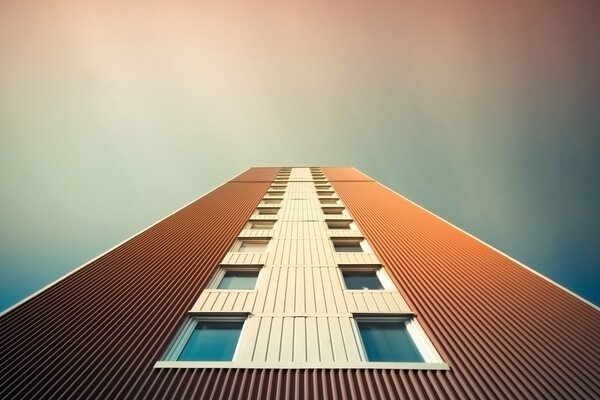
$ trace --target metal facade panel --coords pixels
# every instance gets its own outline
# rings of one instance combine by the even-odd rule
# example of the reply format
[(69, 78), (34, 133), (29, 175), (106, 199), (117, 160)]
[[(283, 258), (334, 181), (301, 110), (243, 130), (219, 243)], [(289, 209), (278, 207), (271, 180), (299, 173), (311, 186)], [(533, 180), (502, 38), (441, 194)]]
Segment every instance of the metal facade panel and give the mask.
[[(329, 167), (327, 168), (323, 168), (327, 179), (331, 183), (343, 181), (372, 181), (374, 180), (361, 172), (351, 167)], [(334, 187), (335, 190), (335, 184)]]
[[(34, 399), (59, 397), (106, 398), (143, 397), (152, 393), (148, 388), (178, 379), (176, 370), (166, 375), (153, 369), (153, 365), (210, 278), (268, 187), (266, 183), (227, 183), (97, 259), (0, 317), (0, 398)], [(273, 179), (278, 169), (261, 170), (262, 177)]]
[[(234, 359), (226, 366), (264, 368), (301, 368), (310, 363), (317, 367), (323, 363), (337, 367), (363, 366), (360, 337), (356, 333), (353, 313), (411, 313), (396, 290), (346, 290), (338, 263), (346, 265), (357, 264), (361, 267), (381, 264), (374, 254), (352, 253), (337, 253), (329, 237), (332, 232), (343, 234), (343, 238), (361, 233), (356, 230), (328, 230), (314, 184), (308, 169), (293, 168), (291, 172), (291, 181), (281, 188), (285, 191), (273, 230), (242, 230), (241, 237), (269, 237), (270, 241), (254, 291), (205, 289), (191, 311), (196, 312), (249, 312)], [(258, 260), (237, 252), (238, 247), (234, 245), (221, 264), (255, 264)], [(177, 363), (165, 365), (161, 363), (160, 368), (177, 367)], [(224, 367), (221, 362), (206, 367)], [(219, 273), (214, 280), (221, 279)]]
[[(352, 182), (332, 181), (333, 185), (403, 296), (443, 358), (451, 367), (450, 371), (431, 371), (423, 375), (401, 371), (398, 376), (408, 379), (410, 389), (421, 387), (423, 392), (414, 394), (416, 398), (432, 398), (430, 391), (442, 398), (574, 398), (591, 399), (600, 397), (600, 314), (597, 310), (503, 255), (375, 182)], [(340, 172), (325, 169), (326, 175), (333, 180)]]
[(276, 175), (280, 168), (268, 167), (254, 167), (245, 171), (239, 175), (229, 181), (232, 182), (265, 182), (272, 183)]
[[(239, 192), (234, 184), (228, 184), (114, 250), (0, 318), (0, 398), (223, 399), (487, 399), (496, 398), (535, 399), (598, 398), (599, 351), (600, 325), (598, 312), (572, 296), (376, 184), (332, 182), (388, 272), (450, 367), (450, 371), (351, 369), (156, 369), (152, 366), (230, 246), (266, 186), (251, 183)], [(294, 318), (294, 322), (282, 322), (284, 332), (306, 330), (304, 318)], [(305, 337), (295, 337), (292, 358), (306, 351)], [(341, 334), (357, 337), (347, 320), (340, 320)], [(284, 358), (289, 359), (289, 349), (285, 334), (282, 342)], [(360, 357), (359, 349), (346, 348), (349, 357)], [(333, 349), (340, 349), (340, 343), (332, 343)]]

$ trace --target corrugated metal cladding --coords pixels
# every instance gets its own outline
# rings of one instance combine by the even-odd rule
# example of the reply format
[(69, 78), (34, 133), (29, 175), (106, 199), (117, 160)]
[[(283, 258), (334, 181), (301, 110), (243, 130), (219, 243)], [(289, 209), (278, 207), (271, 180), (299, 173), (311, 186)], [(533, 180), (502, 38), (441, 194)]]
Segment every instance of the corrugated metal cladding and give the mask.
[(96, 399), (142, 398), (167, 399), (206, 398), (233, 399), (263, 398), (464, 399), (520, 398), (531, 399), (599, 398), (600, 355), (600, 316), (596, 310), (438, 219), (348, 168), (326, 169), (326, 173), (401, 292), (451, 370), (261, 369), (154, 369), (154, 365), (265, 192), (277, 169), (252, 169), (98, 259), (0, 318), (0, 398), (28, 399), (73, 398)]
[[(403, 389), (420, 398), (484, 399), (496, 398), (511, 399), (600, 399), (600, 313), (594, 308), (485, 245), (373, 181), (344, 182), (332, 180), (334, 188), (349, 210), (406, 300), (451, 370), (416, 373), (401, 371), (389, 373), (403, 384)], [(323, 169), (327, 177), (344, 176), (346, 172), (335, 169)], [(371, 381), (377, 387), (393, 380), (379, 376)]]
[(338, 265), (381, 265), (373, 253), (337, 253), (330, 238), (332, 231), (362, 237), (359, 231), (347, 229), (329, 230), (325, 222), (327, 217), (308, 168), (293, 168), (283, 195), (277, 201), (278, 213), (272, 217), (277, 219), (271, 230), (243, 229), (239, 236), (245, 238), (270, 238), (267, 253), (240, 253), (235, 245), (222, 261), (227, 267), (263, 264), (256, 286), (251, 290), (221, 290), (214, 287), (203, 291), (191, 312), (245, 312), (250, 313), (244, 324), (244, 332), (237, 347), (235, 359), (226, 365), (231, 367), (272, 368), (298, 368), (329, 367), (345, 368), (362, 366), (367, 362), (362, 353), (362, 345), (354, 324), (354, 313), (407, 313), (411, 312), (397, 291), (392, 289), (378, 291), (346, 290)]

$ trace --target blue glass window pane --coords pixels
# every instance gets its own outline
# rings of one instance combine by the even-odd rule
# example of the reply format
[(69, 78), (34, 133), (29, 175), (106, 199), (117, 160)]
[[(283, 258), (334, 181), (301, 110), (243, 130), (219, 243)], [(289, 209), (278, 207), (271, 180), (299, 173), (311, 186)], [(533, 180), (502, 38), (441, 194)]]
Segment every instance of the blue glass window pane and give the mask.
[(192, 333), (178, 359), (180, 361), (231, 361), (233, 357), (243, 324), (243, 321), (198, 321)]
[(258, 271), (228, 271), (221, 280), (218, 286), (218, 289), (230, 289), (251, 290), (255, 288), (255, 286), (258, 274)]
[(359, 271), (355, 272), (351, 271), (344, 271), (342, 272), (345, 284), (347, 289), (353, 290), (357, 289), (360, 290), (364, 289), (377, 290), (384, 289), (375, 271)]
[(405, 321), (383, 322), (359, 321), (358, 324), (363, 343), (366, 351), (368, 360), (372, 362), (422, 362), (424, 361), (416, 346), (407, 331)]

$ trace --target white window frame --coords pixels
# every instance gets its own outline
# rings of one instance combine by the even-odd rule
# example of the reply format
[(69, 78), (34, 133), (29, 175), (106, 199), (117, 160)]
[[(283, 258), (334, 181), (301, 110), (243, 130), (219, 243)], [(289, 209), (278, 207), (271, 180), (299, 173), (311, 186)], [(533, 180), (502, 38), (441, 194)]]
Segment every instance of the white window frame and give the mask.
[(264, 206), (268, 207), (272, 207), (274, 205), (281, 205), (281, 204), (283, 200), (282, 198), (263, 198), (261, 201), (260, 207)]
[[(251, 292), (256, 291), (258, 286), (261, 274), (260, 273), (262, 269), (262, 265), (221, 265), (207, 286), (207, 289), (223, 291), (228, 291)], [(258, 272), (256, 281), (254, 289), (219, 289), (218, 287), (221, 281), (224, 277), (227, 272)]]
[[(183, 368), (187, 365), (199, 367), (214, 364), (221, 365), (225, 363), (230, 364), (236, 361), (240, 349), (240, 345), (243, 341), (243, 337), (246, 325), (246, 321), (249, 315), (247, 312), (215, 313), (202, 313), (190, 312), (173, 338), (158, 362), (154, 366), (158, 368), (163, 367), (176, 367)], [(243, 322), (233, 355), (231, 360), (225, 361), (179, 361), (178, 359), (189, 340), (198, 321), (209, 321), (213, 322), (234, 321), (241, 321)]]
[(356, 237), (358, 238), (344, 238), (340, 237), (342, 238), (331, 238), (332, 245), (334, 253), (338, 254), (349, 253), (354, 253), (352, 252), (338, 252), (335, 248), (335, 244), (341, 242), (358, 242), (363, 251), (358, 253), (372, 253), (372, 249), (364, 238)]
[[(353, 313), (353, 320), (354, 326), (359, 338), (359, 342), (361, 346), (362, 357), (367, 364), (376, 365), (384, 365), (393, 364), (407, 368), (414, 366), (421, 366), (422, 369), (448, 369), (448, 368), (418, 322), (413, 314), (399, 314)], [(405, 322), (407, 331), (424, 361), (422, 362), (387, 362), (369, 361), (360, 329), (358, 323), (359, 321), (372, 322), (397, 322), (401, 321)]]
[[(342, 264), (338, 266), (340, 278), (345, 291), (356, 292), (371, 291), (375, 292), (388, 291), (392, 291), (397, 292), (397, 289), (393, 282), (385, 270), (382, 265), (374, 264), (370, 265), (366, 264), (364, 265)], [(382, 285), (382, 289), (347, 289), (343, 273), (344, 272), (374, 272)]]
[[(344, 207), (340, 205), (335, 205), (337, 206), (329, 207), (321, 207), (322, 211), (322, 212), (326, 217), (332, 215), (338, 215), (349, 216), (349, 214), (345, 207)], [(328, 213), (324, 212), (327, 210), (338, 210), (342, 212), (338, 213), (336, 212), (334, 213)]]
[[(259, 220), (249, 220), (244, 229), (247, 230), (255, 230), (253, 231), (260, 230), (273, 230), (276, 222), (276, 220), (270, 219), (261, 219)], [(255, 224), (269, 224), (270, 226), (271, 227), (263, 228), (253, 228), (254, 223)]]
[[(254, 214), (254, 216), (259, 216), (257, 215), (263, 216), (267, 215), (272, 216), (277, 216), (281, 207), (263, 206), (258, 206)], [(265, 211), (263, 210), (268, 210), (268, 212), (262, 212), (260, 211)]]
[(318, 190), (317, 193), (318, 197), (321, 197), (330, 198), (334, 196), (335, 196), (335, 192), (331, 190)]
[[(326, 219), (325, 222), (328, 230), (333, 230), (338, 231), (343, 230), (358, 231), (358, 227), (357, 226), (353, 220), (337, 219)], [(348, 228), (332, 228), (331, 229), (330, 224), (338, 224), (340, 225), (345, 224), (343, 225), (348, 224)]]
[(231, 251), (232, 252), (240, 252), (243, 243), (266, 243), (266, 246), (264, 251), (259, 251), (255, 252), (249, 251), (243, 251), (243, 253), (253, 253), (260, 254), (268, 252), (268, 249), (271, 242), (271, 238), (266, 238), (262, 237), (264, 238), (238, 238), (235, 243)]
[(321, 206), (326, 205), (341, 206), (341, 203), (338, 198), (319, 198), (319, 202)]

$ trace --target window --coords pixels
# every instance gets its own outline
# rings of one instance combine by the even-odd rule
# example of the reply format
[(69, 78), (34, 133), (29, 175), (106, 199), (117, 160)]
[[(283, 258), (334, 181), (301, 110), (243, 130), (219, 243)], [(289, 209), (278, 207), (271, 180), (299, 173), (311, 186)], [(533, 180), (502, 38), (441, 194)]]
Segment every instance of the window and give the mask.
[(274, 190), (285, 190), (286, 186), (284, 185), (272, 185), (270, 188)]
[(391, 290), (396, 291), (396, 287), (382, 266), (378, 264), (367, 264), (363, 265), (355, 264), (350, 264), (346, 265), (339, 265), (339, 267), (346, 290)]
[(347, 221), (342, 220), (338, 221), (332, 220), (334, 221), (326, 221), (326, 222), (328, 229), (337, 230), (356, 230), (352, 221), (346, 220)]
[(282, 199), (266, 199), (261, 202), (264, 204), (273, 205), (277, 205), (281, 204)]
[(334, 192), (332, 191), (317, 191), (317, 195), (325, 197), (325, 196), (329, 197), (334, 195)]
[(275, 221), (250, 221), (248, 226), (247, 229), (260, 230), (269, 230), (273, 229)]
[(315, 188), (318, 190), (324, 190), (331, 189), (331, 186), (327, 185), (315, 185)]
[(232, 290), (251, 290), (255, 289), (256, 283), (258, 278), (259, 270), (226, 270), (217, 287), (217, 289)]
[(344, 208), (342, 207), (327, 207), (329, 208), (324, 208), (322, 209), (324, 214), (329, 215), (343, 215), (344, 213)]
[(327, 205), (338, 204), (338, 200), (336, 199), (320, 199), (320, 203), (324, 205)]
[(195, 316), (189, 318), (184, 324), (178, 336), (173, 342), (164, 358), (168, 360), (187, 361), (232, 361), (234, 357), (237, 346), (244, 322), (245, 317), (238, 316), (234, 317), (221, 316), (217, 317), (209, 317)]
[(275, 215), (278, 213), (279, 209), (280, 208), (272, 207), (270, 208), (258, 208), (258, 215)]
[(419, 350), (412, 337), (409, 327), (411, 323), (410, 318), (383, 318), (371, 318), (357, 319), (357, 323), (364, 350), (367, 358), (369, 362), (425, 362), (424, 358)]
[(384, 289), (383, 285), (378, 276), (376, 270), (357, 270), (347, 269), (342, 271), (343, 279), (347, 290), (379, 290)]
[(238, 252), (266, 252), (268, 244), (268, 240), (241, 240), (239, 246), (237, 249)]
[(337, 239), (332, 241), (336, 252), (366, 252), (367, 248), (366, 244), (363, 240), (347, 239)]
[(270, 191), (266, 193), (266, 196), (271, 197), (280, 197), (284, 195), (284, 192), (282, 191)]

